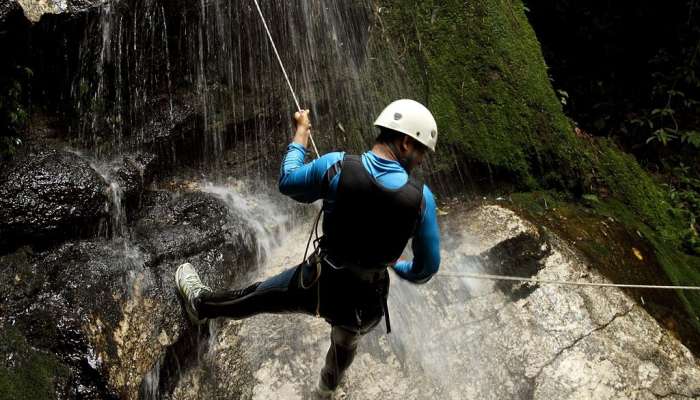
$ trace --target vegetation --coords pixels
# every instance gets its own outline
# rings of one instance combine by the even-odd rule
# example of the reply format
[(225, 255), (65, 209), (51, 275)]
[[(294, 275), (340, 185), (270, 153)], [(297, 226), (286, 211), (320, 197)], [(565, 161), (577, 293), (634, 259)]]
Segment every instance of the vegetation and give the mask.
[(28, 112), (29, 96), (27, 88), (32, 77), (33, 73), (29, 68), (15, 66), (3, 72), (0, 76), (0, 160), (12, 156), (22, 143), (22, 139), (28, 124)]
[(15, 327), (4, 327), (0, 332), (0, 353), (3, 357), (0, 363), (0, 400), (29, 400), (52, 399), (56, 397), (56, 385), (65, 384), (69, 371), (56, 358), (53, 354), (46, 353), (33, 349)]
[(545, 57), (551, 66), (555, 87), (570, 94), (568, 110), (582, 128), (598, 136), (616, 137), (626, 150), (631, 151), (643, 162), (655, 162), (679, 151), (697, 155), (700, 142), (698, 113), (700, 102), (700, 15), (697, 11), (700, 4), (697, 0), (689, 0), (663, 4), (656, 2), (643, 2), (630, 9), (629, 5), (618, 2), (579, 2), (568, 0), (554, 0), (526, 1), (530, 9), (529, 16), (542, 42)]

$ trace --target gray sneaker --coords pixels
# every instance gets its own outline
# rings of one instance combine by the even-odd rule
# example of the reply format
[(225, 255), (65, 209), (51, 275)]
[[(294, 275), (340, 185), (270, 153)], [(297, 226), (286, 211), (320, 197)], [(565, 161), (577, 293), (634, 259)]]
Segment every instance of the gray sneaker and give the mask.
[(177, 288), (185, 303), (185, 308), (188, 315), (193, 324), (198, 325), (203, 323), (208, 319), (204, 318), (200, 318), (194, 304), (196, 299), (204, 292), (211, 292), (211, 289), (207, 286), (203, 284), (197, 272), (190, 263), (184, 263), (178, 267), (175, 273), (175, 280)]

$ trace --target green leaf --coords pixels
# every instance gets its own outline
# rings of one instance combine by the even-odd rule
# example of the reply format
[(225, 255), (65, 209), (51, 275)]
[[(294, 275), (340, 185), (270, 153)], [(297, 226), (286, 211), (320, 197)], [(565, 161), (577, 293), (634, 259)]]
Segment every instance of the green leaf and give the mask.
[(675, 114), (675, 110), (672, 109), (667, 107), (667, 108), (662, 109), (661, 114), (664, 116), (669, 116)]
[(696, 148), (700, 148), (700, 132), (696, 131), (684, 131), (683, 133), (682, 131), (680, 138), (682, 143), (687, 143), (695, 147)]
[(653, 136), (647, 139), (647, 144), (654, 140), (661, 142), (665, 146), (672, 140), (678, 137), (672, 133), (664, 128), (660, 128), (653, 132)]
[(583, 200), (584, 200), (589, 203), (595, 204), (600, 202), (599, 197), (594, 194), (585, 194), (582, 196)]

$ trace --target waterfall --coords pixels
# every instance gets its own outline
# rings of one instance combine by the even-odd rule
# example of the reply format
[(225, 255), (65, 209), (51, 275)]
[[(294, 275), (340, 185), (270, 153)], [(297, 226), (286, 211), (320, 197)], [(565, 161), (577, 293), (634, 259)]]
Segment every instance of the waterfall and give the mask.
[(294, 212), (289, 203), (259, 190), (255, 185), (249, 182), (238, 181), (232, 185), (215, 185), (209, 182), (203, 183), (201, 190), (206, 193), (210, 193), (224, 201), (230, 213), (240, 216), (252, 229), (254, 236), (244, 238), (254, 243), (256, 250), (256, 265), (262, 266), (273, 250), (281, 245), (282, 240), (286, 238), (290, 227), (296, 223)]
[[(252, 1), (203, 0), (196, 2), (153, 0), (113, 0), (102, 5), (97, 22), (87, 26), (80, 48), (79, 70), (73, 80), (72, 98), (79, 120), (78, 133), (83, 143), (100, 155), (119, 154), (137, 148), (157, 145), (189, 120), (187, 132), (178, 131), (178, 140), (187, 140), (185, 156), (196, 155), (207, 164), (217, 166), (228, 149), (236, 149), (229, 157), (249, 167), (244, 170), (250, 178), (269, 178), (272, 157), (276, 163), (280, 149), (290, 136), (290, 117), (295, 108)], [(310, 109), (322, 152), (341, 147), (359, 149), (366, 147), (372, 135), (371, 119), (388, 101), (404, 91), (398, 73), (381, 78), (381, 88), (373, 81), (373, 46), (370, 42), (374, 11), (371, 2), (366, 0), (323, 2), (307, 0), (292, 3), (276, 0), (263, 2), (262, 9), (303, 107)]]

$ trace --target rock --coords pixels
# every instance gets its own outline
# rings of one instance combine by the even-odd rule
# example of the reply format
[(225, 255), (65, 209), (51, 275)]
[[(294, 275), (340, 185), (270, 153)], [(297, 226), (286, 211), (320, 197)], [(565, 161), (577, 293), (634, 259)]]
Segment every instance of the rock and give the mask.
[(155, 154), (147, 153), (139, 153), (125, 157), (125, 164), (127, 164), (138, 171), (141, 182), (143, 186), (147, 186), (153, 181), (156, 176), (157, 170), (157, 163), (158, 159)]
[(162, 191), (146, 192), (143, 199), (143, 209), (140, 214), (140, 218), (133, 224), (134, 239), (159, 261), (176, 259), (190, 256), (228, 241), (233, 243), (243, 239), (237, 235), (242, 235), (245, 231), (238, 231), (236, 225), (242, 224), (240, 220), (233, 222), (229, 220), (227, 207), (222, 201), (206, 193), (196, 192), (185, 193), (175, 196), (168, 192)]
[[(102, 165), (97, 168), (100, 173), (109, 184), (108, 196), (110, 197), (112, 213), (130, 214), (122, 216), (131, 218), (140, 208), (141, 204), (142, 196), (147, 187), (153, 182), (157, 169), (157, 163), (158, 157), (151, 153), (135, 152), (137, 153), (124, 156), (106, 165)], [(113, 210), (118, 206), (122, 210)]]
[(95, 232), (100, 219), (106, 215), (106, 182), (86, 161), (76, 154), (64, 151), (45, 150), (35, 154), (25, 154), (15, 159), (12, 165), (0, 172), (0, 254), (12, 244), (31, 242), (33, 245), (50, 239), (67, 239), (84, 232)]
[[(8, 0), (10, 1), (5, 1), (0, 4), (0, 27), (4, 28), (4, 26), (8, 19), (12, 18), (13, 15), (19, 12), (21, 12), (21, 8), (17, 1), (13, 0)], [(5, 29), (0, 29), (1, 31)]]
[(189, 161), (201, 160), (203, 156), (201, 146), (201, 135), (204, 128), (204, 123), (198, 98), (189, 96), (176, 96), (167, 98), (158, 98), (147, 104), (148, 112), (145, 116), (145, 120), (141, 126), (134, 128), (142, 132), (142, 138), (132, 138), (132, 146), (157, 154), (159, 164), (166, 166)]
[(15, 0), (22, 8), (26, 17), (32, 22), (35, 23), (39, 21), (44, 14), (62, 14), (66, 13), (75, 14), (82, 12), (89, 9), (103, 4), (105, 0)]
[(146, 187), (153, 181), (155, 174), (157, 156), (153, 154), (140, 152), (135, 154), (124, 156), (111, 172), (111, 175), (120, 186), (128, 198), (140, 197)]
[[(68, 372), (68, 391), (57, 390), (63, 397), (76, 398), (75, 390), (82, 389), (81, 398), (137, 398), (144, 377), (153, 370), (158, 370), (159, 360), (169, 354), (179, 354), (179, 361), (183, 367), (187, 359), (182, 349), (188, 354), (199, 336), (197, 330), (191, 331), (174, 288), (173, 274), (176, 266), (185, 261), (194, 263), (208, 284), (217, 286), (229, 284), (247, 273), (247, 269), (255, 266), (256, 242), (245, 238), (252, 237), (252, 228), (217, 197), (204, 193), (183, 193), (149, 192), (144, 196), (146, 207), (137, 221), (133, 240), (110, 240), (98, 239), (67, 242), (57, 248), (34, 254), (24, 249), (0, 259), (0, 326), (14, 326), (35, 349), (55, 355)], [(154, 225), (149, 230), (142, 227), (145, 220)]]
[[(380, 326), (361, 340), (359, 351), (336, 397), (398, 399), (444, 398), (449, 399), (617, 399), (700, 398), (700, 364), (688, 350), (620, 289), (547, 285), (531, 286), (523, 296), (512, 296), (512, 290), (519, 287), (503, 287), (496, 282), (450, 277), (446, 273), (472, 272), (495, 273), (506, 270), (513, 275), (532, 276), (544, 279), (606, 281), (578, 256), (572, 246), (499, 206), (481, 206), (466, 212), (452, 211), (449, 220), (443, 220), (443, 263), (440, 274), (424, 285), (412, 285), (393, 276), (389, 302), (393, 331), (388, 336)], [(327, 323), (307, 316), (264, 315), (242, 321), (218, 321), (208, 353), (200, 358), (200, 367), (186, 370), (172, 392), (172, 398), (185, 399), (228, 397), (246, 399), (280, 398), (291, 399), (311, 398), (329, 344)], [(297, 259), (304, 247), (290, 239), (271, 260), (266, 276), (279, 271), (285, 260)], [(302, 229), (289, 238), (301, 235)]]
[(70, 392), (67, 368), (56, 359), (55, 355), (34, 349), (16, 328), (3, 325), (0, 330), (0, 395), (3, 399), (28, 400), (54, 398), (56, 392)]

